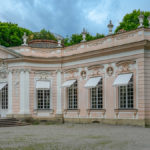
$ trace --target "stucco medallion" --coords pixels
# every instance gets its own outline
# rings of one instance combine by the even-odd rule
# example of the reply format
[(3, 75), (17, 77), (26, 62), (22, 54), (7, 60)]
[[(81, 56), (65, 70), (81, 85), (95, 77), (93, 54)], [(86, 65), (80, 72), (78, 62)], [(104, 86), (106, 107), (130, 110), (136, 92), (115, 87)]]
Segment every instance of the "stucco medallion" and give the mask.
[(106, 71), (108, 75), (108, 76), (112, 76), (112, 75), (114, 71), (113, 67), (109, 66)]
[(84, 69), (82, 72), (81, 70), (81, 75), (82, 79), (86, 79), (86, 71)]

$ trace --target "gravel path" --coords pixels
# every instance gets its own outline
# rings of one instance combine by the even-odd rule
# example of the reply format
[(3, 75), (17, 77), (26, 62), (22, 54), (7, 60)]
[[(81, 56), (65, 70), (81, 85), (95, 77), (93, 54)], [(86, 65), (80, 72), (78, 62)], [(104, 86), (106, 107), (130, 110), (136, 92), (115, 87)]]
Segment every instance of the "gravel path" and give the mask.
[(95, 124), (62, 124), (60, 125), (39, 125), (19, 127), (0, 128), (0, 150), (150, 150), (150, 128), (133, 127), (127, 126), (114, 126)]

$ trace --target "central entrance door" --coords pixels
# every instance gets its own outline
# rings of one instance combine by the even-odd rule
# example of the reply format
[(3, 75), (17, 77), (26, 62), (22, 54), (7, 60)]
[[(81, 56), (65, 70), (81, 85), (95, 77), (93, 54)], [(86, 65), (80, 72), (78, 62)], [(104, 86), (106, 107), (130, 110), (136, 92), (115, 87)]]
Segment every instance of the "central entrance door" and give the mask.
[(1, 83), (0, 84), (0, 116), (1, 118), (5, 118), (7, 116), (8, 108), (8, 84), (5, 82)]

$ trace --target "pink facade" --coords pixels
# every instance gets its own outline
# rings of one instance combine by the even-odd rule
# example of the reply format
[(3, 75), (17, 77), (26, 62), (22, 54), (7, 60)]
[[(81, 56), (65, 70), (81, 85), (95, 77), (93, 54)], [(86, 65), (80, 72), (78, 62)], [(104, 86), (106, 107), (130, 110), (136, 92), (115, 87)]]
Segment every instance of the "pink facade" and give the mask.
[[(88, 42), (82, 42), (76, 45), (67, 47), (49, 48), (35, 48), (27, 46), (12, 47), (10, 48), (0, 47), (0, 60), (1, 64), (0, 69), (0, 83), (8, 83), (8, 108), (2, 109), (2, 103), (1, 101), (0, 111), (1, 117), (26, 117), (54, 119), (61, 115), (66, 121), (81, 121), (85, 122), (99, 120), (107, 123), (111, 122), (120, 121), (120, 123), (129, 124), (133, 121), (135, 125), (141, 125), (150, 124), (150, 62), (150, 29), (139, 28), (139, 29), (133, 31), (107, 36), (101, 39), (95, 40)], [(125, 85), (118, 86), (114, 85), (114, 81), (120, 76), (118, 75), (132, 74), (132, 82), (130, 76), (130, 81)], [(86, 88), (85, 85), (91, 78), (95, 78), (97, 77), (101, 77), (96, 86), (91, 88)], [(70, 86), (66, 83), (68, 85), (62, 86), (67, 81), (75, 81)], [(95, 95), (91, 96), (92, 92), (92, 88)], [(43, 91), (44, 86), (48, 91)], [(128, 86), (131, 81), (132, 86)], [(99, 84), (100, 88), (95, 88)]]

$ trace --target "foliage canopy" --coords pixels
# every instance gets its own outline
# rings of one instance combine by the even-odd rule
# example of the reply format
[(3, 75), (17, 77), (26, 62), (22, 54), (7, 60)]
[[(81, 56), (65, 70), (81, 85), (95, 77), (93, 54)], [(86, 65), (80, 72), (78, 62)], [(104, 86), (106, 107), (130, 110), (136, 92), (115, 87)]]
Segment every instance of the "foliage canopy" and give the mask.
[(144, 27), (148, 27), (149, 26), (147, 17), (150, 16), (150, 11), (142, 11), (142, 12), (139, 10), (133, 10), (133, 12), (129, 14), (126, 14), (123, 18), (122, 22), (120, 22), (119, 27), (118, 25), (115, 31), (116, 34), (119, 30), (124, 29), (125, 31), (129, 31), (132, 30), (137, 29), (139, 25), (139, 21), (138, 16), (140, 15), (140, 11), (144, 16), (144, 21), (143, 23)]
[(25, 31), (27, 35), (31, 34), (33, 32), (29, 30), (18, 26), (17, 24), (10, 23), (6, 23), (0, 22), (0, 45), (6, 46), (7, 47), (14, 46), (18, 46), (22, 44), (22, 37), (24, 33)]
[[(69, 46), (80, 43), (83, 39), (82, 38), (82, 34), (72, 34), (70, 38), (66, 37), (65, 39), (64, 37), (64, 46)], [(97, 33), (95, 36), (90, 35), (92, 34), (87, 33), (86, 36), (86, 41), (89, 41), (97, 39), (102, 38), (105, 36), (102, 34)]]
[[(27, 40), (42, 39), (53, 40), (57, 41), (57, 39), (54, 34), (47, 30), (43, 29), (39, 32), (33, 32), (27, 29), (20, 27), (16, 24), (10, 23), (0, 22), (0, 45), (2, 45), (8, 47), (14, 46), (18, 46), (22, 44), (22, 37), (25, 31), (29, 39)], [(126, 31), (137, 29), (139, 25), (139, 21), (138, 16), (139, 16), (141, 11), (139, 10), (133, 10), (133, 12), (125, 15), (123, 18), (122, 22), (120, 22), (119, 26), (116, 27), (115, 32), (116, 33), (120, 30), (122, 29)], [(67, 37), (63, 39), (64, 46), (68, 46), (80, 43), (82, 40), (82, 34), (73, 34), (69, 37)], [(105, 35), (97, 33), (95, 36), (94, 36), (89, 33), (87, 33), (86, 36), (86, 40), (89, 41), (101, 38), (105, 37), (103, 36)], [(144, 27), (148, 27), (149, 26), (147, 17), (150, 16), (150, 11), (142, 11), (142, 13), (144, 16)]]
[(39, 32), (33, 32), (33, 33), (29, 35), (29, 40), (41, 39), (50, 40), (55, 40), (56, 41), (57, 40), (55, 36), (53, 36), (55, 35), (51, 33), (51, 32), (44, 29), (43, 29)]

